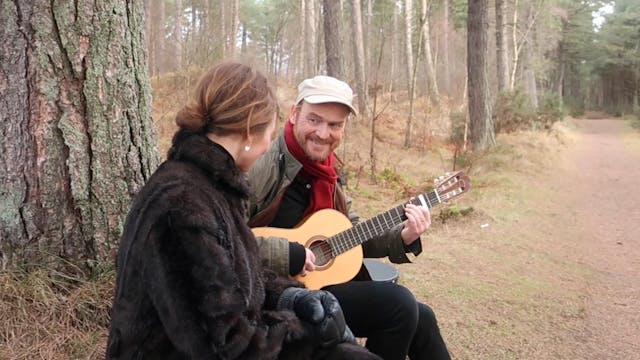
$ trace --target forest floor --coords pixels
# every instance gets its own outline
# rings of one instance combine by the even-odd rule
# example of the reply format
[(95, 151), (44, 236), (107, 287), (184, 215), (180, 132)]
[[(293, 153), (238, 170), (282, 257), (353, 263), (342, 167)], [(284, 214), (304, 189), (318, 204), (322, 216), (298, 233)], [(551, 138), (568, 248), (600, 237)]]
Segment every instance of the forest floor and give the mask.
[(578, 119), (562, 123), (546, 136), (521, 134), (503, 136), (491, 159), (500, 168), (471, 170), (471, 192), (459, 203), (473, 205), (474, 212), (463, 220), (433, 226), (433, 234), (424, 241), (424, 254), (416, 258), (414, 264), (400, 265), (401, 281), (435, 309), (445, 338), (455, 359), (640, 359), (640, 192), (637, 183), (640, 178), (640, 135), (621, 119)]

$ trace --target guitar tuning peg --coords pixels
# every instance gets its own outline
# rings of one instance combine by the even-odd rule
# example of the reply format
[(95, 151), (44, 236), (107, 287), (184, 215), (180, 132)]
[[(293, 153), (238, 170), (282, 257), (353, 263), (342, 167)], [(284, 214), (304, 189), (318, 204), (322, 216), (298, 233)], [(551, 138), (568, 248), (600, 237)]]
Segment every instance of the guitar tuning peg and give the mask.
[(434, 178), (433, 182), (437, 185), (439, 182), (439, 178)]

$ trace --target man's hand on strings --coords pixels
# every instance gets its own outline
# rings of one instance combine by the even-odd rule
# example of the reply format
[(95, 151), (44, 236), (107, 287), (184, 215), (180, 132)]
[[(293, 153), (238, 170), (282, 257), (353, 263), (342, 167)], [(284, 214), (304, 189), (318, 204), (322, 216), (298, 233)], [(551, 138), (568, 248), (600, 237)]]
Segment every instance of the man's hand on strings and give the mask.
[(420, 235), (426, 231), (430, 227), (431, 223), (430, 210), (424, 206), (417, 206), (413, 204), (407, 204), (405, 207), (405, 215), (407, 216), (407, 220), (405, 221), (403, 230), (401, 232), (401, 236), (404, 243), (408, 245), (420, 237)]

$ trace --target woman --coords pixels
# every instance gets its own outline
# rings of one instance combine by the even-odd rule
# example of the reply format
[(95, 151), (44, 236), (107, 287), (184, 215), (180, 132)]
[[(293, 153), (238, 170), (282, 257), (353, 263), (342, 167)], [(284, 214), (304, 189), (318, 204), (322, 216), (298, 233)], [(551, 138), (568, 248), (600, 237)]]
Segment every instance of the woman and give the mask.
[(352, 343), (340, 307), (332, 295), (323, 291), (311, 291), (301, 288), (300, 284), (262, 268), (255, 239), (247, 225), (246, 210), (249, 188), (244, 176), (256, 159), (268, 148), (275, 125), (277, 106), (275, 95), (264, 76), (246, 65), (226, 63), (214, 67), (203, 76), (196, 89), (194, 99), (176, 115), (178, 127), (167, 160), (160, 166), (135, 198), (127, 218), (117, 258), (116, 288), (107, 348), (107, 359), (192, 359), (360, 358), (377, 358)]

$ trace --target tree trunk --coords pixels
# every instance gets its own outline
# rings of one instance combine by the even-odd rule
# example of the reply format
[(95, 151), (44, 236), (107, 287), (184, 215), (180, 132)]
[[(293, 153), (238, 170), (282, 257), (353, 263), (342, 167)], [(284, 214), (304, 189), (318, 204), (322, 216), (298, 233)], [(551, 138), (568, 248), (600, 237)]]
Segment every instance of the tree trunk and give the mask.
[(558, 47), (558, 69), (557, 86), (557, 90), (556, 88), (558, 99), (561, 105), (563, 101), (564, 84), (565, 72), (565, 64), (564, 57), (563, 42), (561, 41)]
[[(377, 171), (375, 146), (376, 130), (376, 124), (379, 114), (377, 110), (377, 106), (378, 92), (374, 90), (373, 96), (373, 100), (371, 121), (370, 144), (370, 149), (369, 153), (371, 169), (371, 177), (373, 182), (376, 183), (376, 175)], [(378, 82), (379, 76), (381, 69), (382, 60), (384, 51), (384, 42), (385, 41), (381, 40), (379, 49), (374, 81), (373, 88), (376, 89), (378, 88)]]
[(534, 109), (538, 109), (538, 94), (536, 81), (535, 76), (535, 71), (531, 68), (525, 69), (525, 76), (528, 96)]
[(305, 44), (306, 48), (305, 52), (306, 56), (305, 63), (305, 68), (304, 72), (306, 77), (310, 77), (316, 75), (317, 70), (316, 65), (316, 45), (317, 37), (316, 20), (315, 1), (307, 0), (305, 7), (306, 11), (305, 21)]
[(445, 89), (446, 95), (451, 95), (451, 75), (449, 59), (450, 52), (449, 47), (450, 24), (449, 5), (449, 0), (444, 0), (443, 7), (444, 5), (443, 34), (443, 45), (444, 79)]
[(145, 22), (145, 45), (147, 50), (148, 66), (148, 72), (149, 76), (153, 76), (153, 72), (156, 67), (156, 58), (155, 54), (153, 50), (154, 45), (153, 42), (154, 32), (154, 27), (155, 19), (152, 12), (153, 5), (151, 0), (144, 0), (144, 10), (145, 18), (149, 20)]
[(239, 0), (231, 0), (231, 9), (230, 20), (231, 22), (229, 32), (229, 52), (228, 57), (234, 58), (236, 54), (236, 39), (238, 31), (239, 17)]
[(498, 92), (502, 92), (508, 89), (509, 83), (508, 55), (505, 41), (506, 39), (506, 27), (504, 22), (505, 4), (505, 0), (495, 0), (496, 31), (496, 55)]
[(61, 267), (71, 264), (81, 270), (113, 255), (132, 197), (158, 165), (155, 135), (151, 120), (151, 100), (144, 48), (144, 13), (141, 1), (113, 0), (62, 2), (46, 0), (18, 0), (4, 3), (0, 10), (0, 40), (3, 45), (0, 51), (0, 122), (2, 160), (0, 167), (0, 260), (2, 268), (35, 265), (42, 267)]
[[(556, 89), (559, 102), (562, 105), (563, 101), (565, 70), (565, 58), (564, 39), (561, 39), (558, 44), (557, 51), (558, 70), (557, 75), (557, 80)], [(562, 34), (566, 34), (568, 25), (567, 19), (562, 19)]]
[(487, 0), (469, 0), (468, 4), (467, 51), (468, 80), (469, 104), (468, 108), (470, 123), (470, 136), (471, 146), (474, 151), (483, 150), (495, 144), (495, 138), (492, 120), (489, 96), (489, 88), (487, 74), (487, 65), (486, 61), (487, 55)]
[[(406, 64), (407, 88), (408, 96), (412, 98), (413, 71), (414, 67), (413, 60), (412, 35), (412, 0), (404, 0), (405, 30), (405, 50)], [(412, 128), (413, 126), (411, 113), (407, 118), (405, 133), (405, 138), (404, 147), (410, 147), (412, 142)]]
[(393, 91), (395, 88), (397, 70), (399, 61), (398, 60), (399, 56), (397, 55), (398, 51), (397, 47), (400, 42), (399, 34), (398, 29), (398, 7), (394, 0), (392, 12), (392, 30), (390, 48), (390, 58), (391, 62), (389, 76), (389, 91), (393, 100), (395, 97)]
[(518, 21), (518, 0), (514, 0), (513, 14), (512, 29), (512, 43), (513, 55), (512, 60), (511, 73), (509, 85), (509, 90), (515, 90), (515, 81), (517, 69), (519, 52), (518, 49), (517, 27)]
[(358, 105), (358, 109), (360, 113), (360, 118), (368, 122), (369, 115), (367, 106), (368, 102), (367, 85), (365, 71), (365, 66), (362, 21), (360, 0), (351, 0), (352, 14), (352, 29), (354, 56), (354, 64), (356, 79), (356, 98)]
[(324, 18), (325, 53), (326, 57), (327, 75), (340, 79), (344, 79), (344, 73), (342, 63), (343, 56), (342, 51), (343, 42), (342, 39), (342, 8), (339, 7), (340, 3), (334, 0), (323, 0)]
[(175, 0), (175, 14), (173, 34), (173, 40), (174, 52), (173, 56), (174, 64), (174, 70), (182, 69), (183, 51), (183, 38), (182, 34), (183, 28), (183, 11), (184, 9), (182, 0)]
[(297, 74), (302, 74), (303, 78), (307, 76), (306, 71), (306, 35), (306, 0), (300, 0), (299, 3), (300, 8), (299, 11), (299, 21), (300, 37), (296, 39), (297, 46), (299, 49), (297, 56)]
[(438, 104), (440, 100), (439, 97), (439, 91), (436, 76), (436, 72), (432, 56), (430, 31), (429, 10), (429, 5), (427, 0), (422, 0), (422, 17), (421, 21), (422, 27), (422, 46), (425, 59), (426, 72), (429, 84), (429, 88), (431, 99), (434, 104)]
[(222, 34), (223, 38), (223, 44), (221, 47), (221, 58), (224, 59), (229, 51), (229, 42), (227, 30), (228, 27), (226, 23), (227, 15), (226, 16), (225, 2), (220, 0), (219, 5), (219, 17), (218, 21), (219, 29), (219, 34)]
[(149, 56), (149, 74), (153, 76), (158, 75), (165, 71), (165, 60), (166, 56), (165, 49), (164, 25), (166, 16), (165, 11), (165, 6), (163, 1), (156, 3), (149, 0), (149, 15), (145, 18), (150, 20), (150, 32), (148, 35), (150, 47), (148, 50)]

